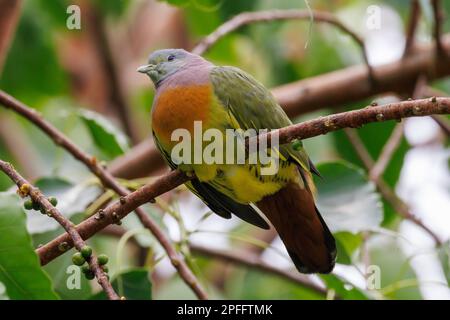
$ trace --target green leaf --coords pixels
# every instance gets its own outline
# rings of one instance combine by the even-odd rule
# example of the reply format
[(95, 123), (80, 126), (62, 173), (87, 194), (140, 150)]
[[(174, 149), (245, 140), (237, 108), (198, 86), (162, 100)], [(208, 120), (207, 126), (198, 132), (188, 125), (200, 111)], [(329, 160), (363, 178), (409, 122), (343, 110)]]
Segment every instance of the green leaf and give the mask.
[(327, 289), (333, 289), (338, 297), (342, 299), (353, 300), (367, 300), (369, 297), (361, 290), (345, 282), (337, 276), (330, 274), (326, 275), (320, 275), (320, 278), (325, 282)]
[[(128, 300), (152, 300), (152, 285), (150, 281), (150, 275), (147, 269), (140, 268), (136, 268), (119, 274), (113, 279), (112, 284), (113, 287), (120, 296), (124, 296)], [(95, 295), (89, 299), (96, 300), (107, 300), (106, 294), (102, 291)]]
[(337, 252), (338, 252), (337, 257), (337, 263), (346, 264), (352, 264), (352, 257), (355, 252), (360, 246), (362, 242), (362, 238), (360, 234), (356, 235), (349, 232), (340, 232), (333, 234), (336, 240)]
[[(419, 282), (414, 271), (411, 267), (411, 257), (407, 257), (399, 245), (398, 239), (386, 234), (380, 234), (370, 240), (369, 245), (369, 253), (371, 265), (377, 266), (380, 271), (381, 292), (386, 297), (390, 299), (398, 299), (403, 300), (407, 299), (418, 300), (422, 299), (421, 293), (419, 287)], [(423, 285), (428, 285), (425, 281)]]
[(25, 227), (25, 215), (21, 208), (21, 203), (16, 195), (9, 193), (0, 193), (0, 280), (5, 286), (8, 297), (12, 299), (57, 299), (59, 298), (52, 288), (52, 284), (47, 274), (41, 269), (38, 258), (31, 243), (31, 239)]
[[(77, 213), (84, 212), (87, 206), (102, 192), (98, 186), (84, 183), (74, 185), (62, 178), (58, 177), (45, 177), (36, 181), (35, 184), (46, 196), (55, 196), (58, 201), (57, 208), (66, 218), (70, 218)], [(55, 220), (50, 218), (45, 215), (37, 214), (38, 213), (32, 210), (27, 212), (27, 229), (30, 234), (43, 233), (49, 231), (58, 229), (59, 225)]]
[(380, 225), (383, 217), (381, 201), (373, 183), (368, 181), (362, 170), (346, 162), (332, 162), (321, 164), (317, 167), (324, 179), (315, 179), (316, 185), (318, 189), (318, 198), (317, 205), (319, 210), (323, 215), (332, 232), (346, 231), (355, 233), (376, 228)]
[(84, 122), (98, 148), (105, 153), (108, 157), (113, 158), (123, 154), (129, 147), (127, 139), (123, 133), (112, 125), (108, 120), (101, 115), (92, 111), (86, 110), (80, 111), (80, 117)]

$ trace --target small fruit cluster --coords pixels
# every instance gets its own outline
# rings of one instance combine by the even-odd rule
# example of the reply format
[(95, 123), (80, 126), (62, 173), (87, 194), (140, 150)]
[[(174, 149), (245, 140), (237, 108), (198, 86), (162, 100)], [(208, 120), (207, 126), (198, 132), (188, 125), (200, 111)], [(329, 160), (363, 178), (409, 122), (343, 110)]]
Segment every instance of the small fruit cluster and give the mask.
[[(24, 203), (24, 208), (27, 210), (34, 210), (39, 211), (43, 214), (47, 214), (47, 213), (44, 207), (42, 207), (39, 203), (34, 201), (31, 199), (27, 199)], [(54, 197), (49, 197), (48, 200), (55, 208), (57, 206), (58, 200)]]
[[(80, 266), (82, 271), (86, 278), (86, 279), (91, 280), (95, 278), (94, 272), (90, 269), (89, 265), (85, 265), (86, 260), (90, 258), (92, 254), (92, 248), (86, 245), (78, 252), (74, 253), (72, 257), (72, 261), (75, 265)], [(109, 270), (106, 264), (107, 264), (109, 259), (107, 255), (101, 253), (97, 258), (98, 263), (104, 272), (107, 274)]]

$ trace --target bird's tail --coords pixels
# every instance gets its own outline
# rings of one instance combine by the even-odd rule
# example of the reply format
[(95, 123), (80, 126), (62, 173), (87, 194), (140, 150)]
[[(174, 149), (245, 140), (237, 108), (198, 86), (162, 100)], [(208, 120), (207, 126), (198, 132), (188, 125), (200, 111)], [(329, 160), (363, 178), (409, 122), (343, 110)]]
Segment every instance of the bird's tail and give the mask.
[(314, 199), (311, 192), (308, 188), (303, 188), (298, 184), (291, 182), (285, 187), (274, 194), (266, 197), (256, 204), (267, 217), (275, 227), (297, 269), (302, 273), (330, 273), (334, 267), (336, 255), (336, 250), (335, 241), (332, 235), (316, 207), (314, 203)]

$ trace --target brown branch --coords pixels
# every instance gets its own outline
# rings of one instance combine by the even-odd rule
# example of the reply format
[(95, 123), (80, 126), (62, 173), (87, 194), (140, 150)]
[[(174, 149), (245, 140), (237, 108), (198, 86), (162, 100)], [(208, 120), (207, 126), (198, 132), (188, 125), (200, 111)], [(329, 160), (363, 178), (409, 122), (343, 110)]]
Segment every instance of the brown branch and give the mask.
[[(40, 191), (39, 189), (33, 186), (16, 171), (11, 164), (0, 160), (0, 168), (17, 186), (19, 188), (18, 193), (23, 197), (30, 196), (34, 203), (39, 203), (41, 207), (45, 210), (46, 214), (54, 219), (66, 230), (66, 234), (71, 238), (72, 242), (79, 252), (86, 244), (76, 229), (73, 223), (63, 216), (49, 201)], [(106, 274), (101, 268), (96, 257), (93, 253), (87, 260), (91, 270), (93, 271), (99, 283), (110, 300), (119, 300), (119, 297), (110, 284)]]
[[(58, 145), (65, 149), (77, 159), (86, 165), (89, 170), (97, 176), (105, 187), (110, 188), (121, 196), (125, 196), (129, 193), (127, 189), (120, 185), (110, 173), (106, 169), (99, 165), (95, 157), (90, 156), (73, 143), (61, 132), (48, 122), (37, 112), (33, 109), (28, 107), (11, 96), (0, 90), (0, 103), (6, 107), (11, 109), (25, 117), (43, 131)], [(207, 295), (194, 275), (183, 260), (178, 257), (178, 254), (171, 244), (167, 237), (154, 221), (150, 219), (144, 211), (137, 206), (132, 210), (136, 209), (136, 213), (142, 224), (149, 229), (165, 250), (174, 267), (175, 267), (182, 278), (191, 288), (199, 298), (206, 299)], [(110, 211), (107, 219), (112, 224), (125, 216), (113, 216), (114, 211)], [(152, 199), (148, 199), (147, 202)]]
[[(440, 126), (441, 130), (445, 133), (447, 137), (450, 136), (450, 123), (448, 119), (446, 117), (437, 115), (431, 115), (432, 119)], [(430, 87), (426, 87), (424, 90), (424, 97), (429, 97), (438, 96), (447, 97), (450, 95), (449, 94), (440, 90)]]
[[(280, 144), (287, 143), (297, 139), (306, 139), (340, 129), (347, 128), (358, 128), (368, 123), (375, 122), (381, 122), (391, 120), (398, 120), (409, 117), (426, 116), (434, 114), (450, 114), (450, 98), (432, 98), (428, 99), (412, 100), (397, 102), (379, 106), (368, 106), (362, 109), (339, 113), (300, 123), (276, 130), (278, 132)], [(259, 135), (257, 139), (266, 139), (276, 131), (273, 131), (266, 134)]]
[(157, 149), (154, 143), (153, 139), (149, 138), (138, 144), (122, 156), (115, 159), (108, 165), (108, 171), (114, 176), (127, 179), (134, 179), (149, 175), (168, 168), (166, 163)]
[[(138, 207), (151, 201), (156, 197), (175, 188), (189, 180), (185, 174), (177, 170), (169, 173), (165, 175), (127, 195), (120, 198), (120, 200), (113, 203), (104, 209), (80, 223), (76, 228), (84, 239), (88, 239), (109, 225), (114, 223), (123, 218)], [(67, 242), (69, 246), (73, 246), (70, 240), (64, 233), (45, 245), (37, 249), (43, 266), (62, 254), (57, 248), (60, 243)], [(172, 258), (172, 264), (178, 265), (181, 260), (176, 256)]]
[[(291, 117), (324, 108), (336, 108), (343, 105), (371, 97), (378, 94), (393, 92), (403, 94), (410, 94), (415, 87), (417, 78), (424, 73), (429, 81), (435, 80), (450, 75), (450, 63), (444, 59), (439, 59), (434, 53), (434, 47), (430, 45), (423, 45), (418, 47), (410, 55), (396, 62), (374, 67), (374, 72), (377, 85), (373, 88), (367, 78), (367, 69), (363, 66), (355, 66), (307, 79), (280, 86), (272, 90), (276, 99), (286, 112)], [(450, 35), (443, 37), (443, 43), (448, 50), (450, 46)]]
[[(295, 139), (306, 139), (346, 127), (354, 127), (373, 122), (391, 120), (436, 113), (450, 114), (450, 98), (433, 99), (400, 102), (390, 104), (385, 106), (371, 107), (343, 113), (327, 116), (286, 127), (278, 130), (280, 144), (289, 142)], [(77, 230), (84, 239), (89, 238), (110, 224), (114, 223), (117, 219), (121, 219), (130, 212), (158, 196), (175, 188), (191, 179), (179, 170), (175, 170), (159, 178), (152, 183), (145, 185), (104, 209), (101, 213), (89, 218), (78, 225)], [(63, 242), (71, 243), (67, 235), (61, 235), (45, 245), (37, 249), (42, 264), (46, 264), (60, 255), (58, 245)], [(275, 131), (259, 136), (259, 139), (270, 137)], [(0, 90), (0, 103), (4, 94)], [(376, 116), (383, 113), (384, 117)]]
[(193, 253), (204, 255), (229, 262), (276, 275), (305, 287), (325, 296), (326, 294), (326, 290), (312, 282), (305, 275), (290, 272), (274, 267), (264, 262), (257, 256), (253, 254), (249, 255), (246, 253), (236, 253), (217, 250), (197, 245), (191, 243), (189, 245)]
[[(407, 204), (399, 198), (380, 175), (375, 181), (369, 176), (374, 183), (384, 199), (393, 207), (396, 212), (406, 219), (409, 220), (417, 225), (427, 232), (434, 240), (437, 245), (441, 245), (442, 242), (439, 237), (411, 212)], [(370, 172), (373, 168), (374, 162), (372, 158), (364, 144), (357, 133), (353, 130), (346, 130), (344, 131), (359, 157), (368, 171)]]
[(353, 31), (347, 27), (332, 14), (328, 12), (303, 10), (292, 10), (273, 10), (254, 12), (245, 12), (237, 15), (220, 26), (214, 31), (202, 40), (200, 42), (191, 52), (195, 54), (202, 55), (212, 47), (215, 43), (228, 34), (246, 25), (255, 23), (279, 20), (306, 19), (310, 19), (312, 17), (314, 22), (327, 23), (333, 25), (352, 38), (358, 45), (361, 49), (364, 61), (367, 67), (368, 72), (368, 76), (373, 83), (374, 80), (372, 68), (369, 63), (368, 58), (363, 39)]
[(438, 0), (431, 0), (432, 7), (433, 9), (434, 23), (433, 34), (435, 41), (436, 48), (438, 55), (442, 57), (446, 52), (444, 48), (444, 46), (442, 42), (442, 25), (444, 17), (444, 14), (442, 10), (440, 1)]
[(405, 45), (403, 57), (404, 55), (404, 57), (410, 54), (414, 44), (417, 27), (419, 21), (420, 15), (420, 5), (418, 0), (412, 0), (407, 30), (406, 33), (406, 40)]

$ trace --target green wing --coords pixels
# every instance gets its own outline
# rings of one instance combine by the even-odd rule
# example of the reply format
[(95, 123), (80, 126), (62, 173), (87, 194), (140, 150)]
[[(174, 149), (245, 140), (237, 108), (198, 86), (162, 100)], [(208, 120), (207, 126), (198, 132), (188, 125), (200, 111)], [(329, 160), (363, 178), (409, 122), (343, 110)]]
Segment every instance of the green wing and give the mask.
[[(251, 76), (238, 68), (232, 67), (216, 67), (211, 70), (210, 78), (213, 85), (214, 91), (220, 102), (237, 121), (242, 130), (253, 129), (276, 129), (288, 126), (292, 124), (289, 118), (278, 104), (272, 94), (261, 84)], [(304, 149), (294, 150), (291, 144), (288, 144), (280, 146), (280, 152), (285, 158), (295, 162), (307, 171), (311, 170), (315, 171)]]
[[(201, 182), (196, 178), (185, 184), (187, 188), (202, 200), (213, 212), (226, 219), (230, 219), (233, 214), (245, 221), (258, 227), (265, 229), (270, 229), (270, 227), (266, 221), (261, 217), (251, 205), (245, 205), (236, 202), (227, 196), (217, 191), (213, 187), (206, 183)], [(168, 164), (172, 169), (176, 169), (177, 167), (171, 160), (170, 154), (163, 148), (157, 137), (153, 132), (154, 141), (158, 149)]]

